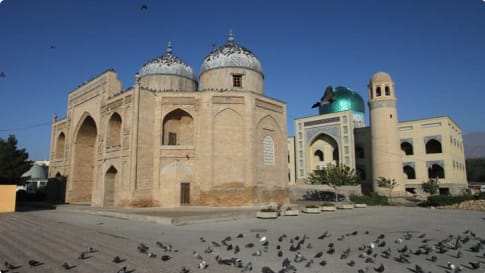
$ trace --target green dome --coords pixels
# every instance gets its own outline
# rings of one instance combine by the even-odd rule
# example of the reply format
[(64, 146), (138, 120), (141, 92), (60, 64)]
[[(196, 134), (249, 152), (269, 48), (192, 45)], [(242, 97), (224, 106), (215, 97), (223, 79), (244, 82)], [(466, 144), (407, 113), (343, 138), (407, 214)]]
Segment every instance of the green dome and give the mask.
[(324, 114), (340, 112), (344, 111), (351, 110), (356, 114), (365, 114), (365, 104), (363, 98), (357, 93), (348, 88), (344, 87), (336, 87), (334, 90), (334, 97), (333, 95), (334, 100), (332, 103), (323, 105), (319, 107), (319, 115)]

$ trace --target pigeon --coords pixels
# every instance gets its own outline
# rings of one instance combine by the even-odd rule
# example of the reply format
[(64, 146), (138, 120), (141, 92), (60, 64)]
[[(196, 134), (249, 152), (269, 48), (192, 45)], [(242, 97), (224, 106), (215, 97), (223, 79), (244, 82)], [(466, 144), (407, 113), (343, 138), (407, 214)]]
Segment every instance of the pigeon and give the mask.
[(242, 238), (245, 236), (241, 233), (240, 233), (235, 237), (238, 238)]
[(375, 270), (375, 271), (380, 273), (384, 272), (385, 268), (383, 264), (382, 264), (378, 267), (373, 269)]
[(5, 78), (6, 76), (5, 72), (1, 71), (3, 72), (0, 72), (0, 78)]
[(33, 260), (29, 260), (28, 262), (30, 266), (35, 267), (42, 265), (43, 263), (39, 261)]
[(265, 265), (262, 269), (262, 273), (275, 273), (272, 269), (266, 266)]
[(204, 237), (200, 237), (200, 242), (205, 243), (206, 241)]
[(363, 269), (359, 269), (358, 272), (359, 273), (366, 273), (369, 269), (369, 267), (367, 267)]
[(316, 253), (314, 257), (315, 258), (321, 258), (323, 256), (323, 252), (321, 251), (317, 253)]
[(415, 267), (415, 268), (414, 272), (417, 273), (425, 273), (422, 267), (416, 264)]
[(162, 255), (161, 258), (161, 260), (165, 262), (171, 259), (172, 257), (168, 255)]
[(329, 231), (325, 231), (323, 234), (318, 237), (318, 239), (322, 240), (326, 238), (327, 237), (329, 237), (328, 232)]
[(263, 253), (259, 250), (255, 251), (257, 252), (252, 253), (252, 256), (261, 256), (262, 254)]
[(205, 270), (208, 266), (207, 262), (204, 260), (202, 260), (199, 264), (199, 269)]
[(335, 101), (333, 89), (331, 86), (328, 86), (325, 90), (323, 95), (319, 102), (314, 103), (312, 106), (312, 108), (322, 107)]
[(213, 246), (216, 247), (221, 247), (221, 244), (218, 243), (214, 241), (212, 241)]
[(239, 245), (236, 245), (234, 248), (234, 254), (236, 254), (240, 252), (240, 248)]
[(477, 262), (469, 262), (471, 268), (475, 270), (480, 268), (480, 261), (475, 261)]
[(76, 266), (72, 266), (70, 265), (66, 262), (65, 261), (62, 265), (62, 266), (65, 270), (69, 270), (75, 267)]
[(307, 268), (311, 267), (311, 265), (315, 262), (313, 261), (315, 260), (311, 259), (306, 263), (305, 267)]
[(437, 260), (437, 256), (433, 255), (428, 259), (428, 260), (432, 262), (436, 262)]
[(280, 249), (277, 254), (278, 257), (282, 257), (283, 255), (283, 253)]
[(148, 5), (147, 4), (143, 4), (140, 6), (140, 10), (143, 11), (147, 11), (148, 9)]
[(183, 266), (180, 271), (180, 273), (190, 273), (190, 270), (184, 266)]
[(213, 252), (213, 250), (209, 245), (204, 251), (204, 253), (209, 254)]
[(254, 247), (254, 244), (253, 243), (249, 243), (245, 245), (246, 248), (250, 248)]
[(334, 254), (335, 253), (335, 249), (333, 248), (331, 248), (327, 250), (327, 254)]
[(5, 261), (4, 264), (7, 270), (6, 271), (14, 270), (20, 267), (21, 266), (16, 266), (12, 264), (7, 261)]
[(78, 259), (83, 260), (87, 259), (91, 256), (87, 256), (85, 252), (81, 252), (80, 257), (79, 255)]
[(324, 260), (322, 260), (319, 264), (322, 266), (326, 266), (327, 262)]
[(298, 251), (295, 255), (294, 262), (300, 263), (301, 262), (306, 260), (306, 258)]
[(347, 259), (349, 255), (351, 250), (349, 249), (351, 248), (348, 248), (341, 254), (340, 259)]
[(457, 251), (456, 256), (457, 260), (458, 259), (462, 257), (462, 252), (461, 251)]
[(253, 267), (252, 263), (250, 260), (244, 267), (242, 271), (240, 272), (252, 271)]
[(120, 258), (119, 256), (115, 256), (112, 261), (115, 263), (120, 263), (125, 261), (125, 260)]
[(348, 266), (353, 267), (355, 265), (355, 261), (354, 260), (350, 260), (347, 264)]
[(267, 238), (268, 237), (264, 236), (260, 238), (260, 242), (263, 242), (267, 240)]

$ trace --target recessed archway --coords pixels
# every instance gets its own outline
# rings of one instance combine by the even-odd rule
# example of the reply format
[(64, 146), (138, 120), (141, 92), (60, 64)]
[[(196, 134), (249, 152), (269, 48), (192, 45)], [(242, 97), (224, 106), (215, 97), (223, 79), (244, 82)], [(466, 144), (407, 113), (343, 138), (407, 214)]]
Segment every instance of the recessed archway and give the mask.
[(111, 166), (107, 171), (105, 174), (104, 181), (104, 199), (103, 206), (105, 207), (114, 206), (115, 202), (115, 188), (117, 177), (118, 172), (115, 167)]
[(97, 135), (97, 127), (95, 121), (90, 116), (86, 116), (82, 122), (74, 139), (74, 153), (72, 165), (72, 174), (69, 199), (70, 202), (90, 202), (91, 198), (94, 176), (96, 143)]
[(63, 159), (64, 157), (65, 138), (65, 135), (62, 131), (58, 136), (56, 141), (55, 150), (55, 158), (58, 159)]
[(118, 113), (114, 113), (110, 118), (108, 122), (108, 129), (106, 141), (106, 146), (108, 147), (112, 147), (121, 146), (121, 139), (122, 125), (122, 121), (121, 117)]
[[(326, 134), (322, 133), (315, 137), (311, 143), (309, 148), (311, 152), (311, 156), (308, 159), (310, 163), (308, 171), (311, 172), (315, 169), (318, 169), (324, 167), (330, 163), (334, 165), (339, 165), (339, 151), (338, 144), (334, 138)], [(321, 158), (314, 153), (318, 151), (322, 152), (321, 153)]]

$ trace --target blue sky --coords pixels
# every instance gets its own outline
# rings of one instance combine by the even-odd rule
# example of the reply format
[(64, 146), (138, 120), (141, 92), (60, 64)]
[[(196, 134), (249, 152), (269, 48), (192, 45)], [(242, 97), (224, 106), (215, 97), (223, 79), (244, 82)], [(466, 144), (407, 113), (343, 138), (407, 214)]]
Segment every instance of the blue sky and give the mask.
[[(85, 81), (109, 68), (115, 69), (125, 88), (133, 85), (135, 74), (145, 62), (164, 53), (168, 41), (172, 41), (175, 55), (187, 62), (198, 75), (203, 58), (210, 52), (214, 43), (218, 46), (226, 43), (228, 32), (232, 29), (236, 42), (252, 50), (261, 62), (265, 73), (265, 95), (287, 102), (288, 113), (288, 134), (293, 135), (293, 119), (317, 114), (310, 106), (320, 98), (326, 86), (347, 86), (360, 94), (367, 102), (367, 86), (369, 79), (375, 72), (385, 71), (394, 78), (398, 104), (399, 121), (404, 121), (448, 115), (459, 124), (464, 132), (485, 131), (484, 113), (485, 89), (485, 0), (336, 0), (266, 1), (256, 0), (234, 1), (211, 0), (205, 1), (113, 0), (2, 0), (0, 4), (0, 70), (6, 74), (0, 78), (0, 137), (5, 138), (14, 133), (19, 141), (19, 147), (27, 149), (32, 160), (49, 159), (50, 123), (54, 112), (61, 118), (66, 115), (68, 93)], [(143, 3), (147, 4), (148, 11), (139, 10)]]

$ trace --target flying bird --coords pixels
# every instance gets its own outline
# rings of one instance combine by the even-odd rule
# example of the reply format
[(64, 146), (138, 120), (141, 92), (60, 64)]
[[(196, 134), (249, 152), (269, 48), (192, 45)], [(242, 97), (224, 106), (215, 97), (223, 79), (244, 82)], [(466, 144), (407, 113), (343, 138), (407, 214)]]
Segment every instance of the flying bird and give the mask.
[(333, 89), (331, 86), (328, 86), (325, 90), (324, 94), (319, 102), (317, 102), (311, 106), (313, 107), (311, 108), (322, 107), (335, 101)]
[(0, 78), (5, 78), (6, 75), (5, 72), (1, 71), (3, 72), (0, 72)]
[(147, 4), (143, 4), (140, 6), (140, 10), (143, 11), (147, 11), (148, 9), (148, 5)]

